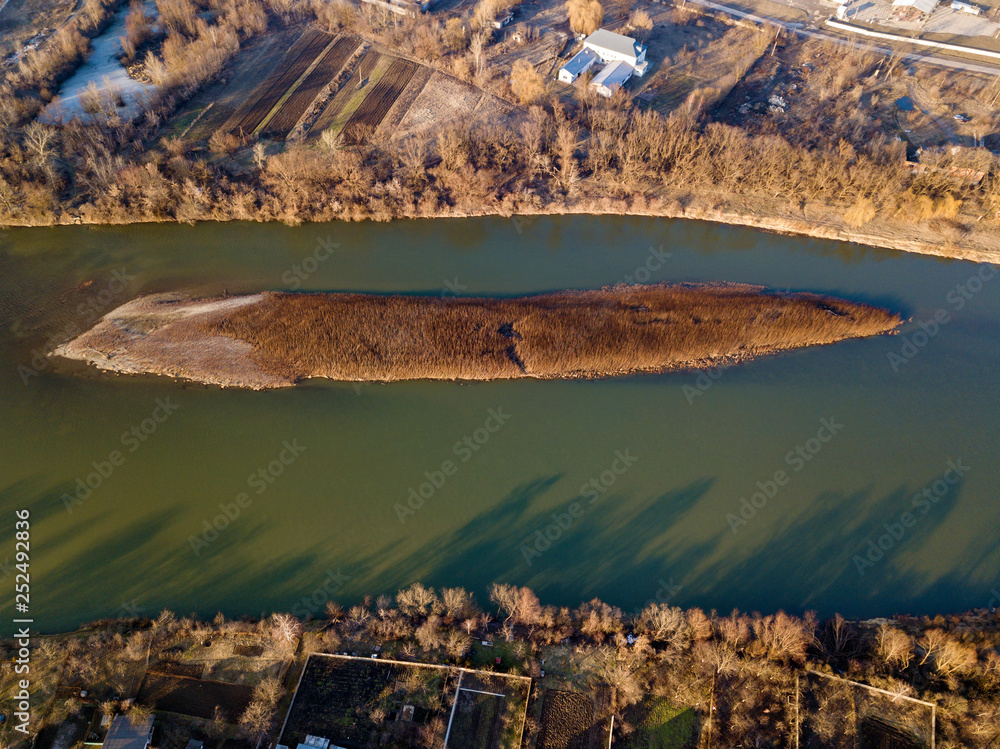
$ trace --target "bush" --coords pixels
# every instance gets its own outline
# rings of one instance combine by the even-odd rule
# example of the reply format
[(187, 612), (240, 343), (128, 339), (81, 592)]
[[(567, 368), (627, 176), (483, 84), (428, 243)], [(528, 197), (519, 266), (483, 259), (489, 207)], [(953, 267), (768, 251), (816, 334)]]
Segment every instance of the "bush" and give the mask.
[(568, 0), (566, 5), (572, 30), (577, 33), (590, 34), (600, 28), (604, 17), (604, 10), (599, 0)]
[(512, 91), (522, 105), (529, 105), (539, 100), (546, 92), (546, 83), (541, 74), (529, 63), (523, 59), (519, 59), (514, 63), (510, 78), (510, 83)]

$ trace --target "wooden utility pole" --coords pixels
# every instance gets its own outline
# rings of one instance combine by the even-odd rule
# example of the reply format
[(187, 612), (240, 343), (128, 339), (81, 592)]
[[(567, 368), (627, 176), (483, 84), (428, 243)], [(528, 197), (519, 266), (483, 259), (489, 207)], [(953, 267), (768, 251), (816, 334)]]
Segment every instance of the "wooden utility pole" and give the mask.
[(796, 727), (795, 740), (795, 749), (799, 749), (799, 745), (801, 729), (800, 724), (799, 701), (799, 696), (800, 692), (799, 681), (800, 676), (798, 672), (796, 672), (795, 699), (795, 723)]
[(713, 674), (713, 677), (709, 702), (708, 729), (708, 749), (711, 749), (712, 743), (712, 731), (714, 707), (714, 694), (716, 682), (716, 678), (718, 673), (718, 666)]

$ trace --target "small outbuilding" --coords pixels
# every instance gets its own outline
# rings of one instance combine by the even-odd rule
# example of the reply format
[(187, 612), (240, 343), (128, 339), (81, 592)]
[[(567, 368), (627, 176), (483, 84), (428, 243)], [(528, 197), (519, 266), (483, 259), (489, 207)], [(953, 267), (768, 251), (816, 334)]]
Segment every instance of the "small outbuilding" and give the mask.
[(982, 15), (982, 8), (969, 2), (965, 2), (962, 0), (953, 0), (950, 7), (953, 10), (966, 13), (977, 16)]
[(114, 718), (102, 745), (102, 749), (148, 749), (152, 738), (154, 719), (150, 716), (136, 719), (130, 716), (119, 715)]
[(558, 74), (558, 79), (562, 82), (571, 84), (581, 75), (589, 70), (594, 64), (600, 60), (599, 56), (591, 49), (584, 48), (565, 64), (560, 70)]
[(610, 97), (626, 83), (632, 75), (634, 68), (624, 61), (617, 61), (606, 66), (593, 80), (591, 84), (601, 96)]

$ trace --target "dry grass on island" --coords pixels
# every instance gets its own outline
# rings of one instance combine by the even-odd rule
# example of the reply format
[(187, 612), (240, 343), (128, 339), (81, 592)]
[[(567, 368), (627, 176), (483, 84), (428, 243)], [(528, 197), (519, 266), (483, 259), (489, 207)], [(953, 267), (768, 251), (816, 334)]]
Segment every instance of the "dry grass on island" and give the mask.
[(484, 380), (525, 377), (546, 378), (588, 378), (674, 370), (744, 360), (763, 354), (890, 332), (901, 322), (898, 315), (868, 305), (809, 294), (774, 294), (749, 285), (685, 285), (620, 286), (590, 291), (564, 291), (510, 299), (430, 297), (344, 293), (294, 294), (271, 292), (251, 296), (193, 300), (168, 295), (144, 296), (108, 314), (95, 328), (56, 350), (56, 354), (118, 372), (163, 374), (213, 384), (260, 389), (292, 385), (311, 376), (346, 381), (389, 381), (419, 379)]

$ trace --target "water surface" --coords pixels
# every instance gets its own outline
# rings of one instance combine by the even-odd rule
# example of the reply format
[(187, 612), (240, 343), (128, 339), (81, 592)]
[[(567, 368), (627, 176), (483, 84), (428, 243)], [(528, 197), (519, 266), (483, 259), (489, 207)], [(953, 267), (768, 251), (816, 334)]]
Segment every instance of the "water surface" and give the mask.
[[(635, 218), (560, 217), (529, 220), (479, 219), (290, 227), (247, 224), (15, 230), (0, 233), (0, 511), (29, 507), (33, 517), (33, 614), (44, 631), (69, 627), (100, 616), (157, 612), (255, 614), (278, 609), (320, 614), (327, 597), (349, 602), (418, 581), (473, 588), (482, 601), (492, 580), (531, 585), (545, 601), (571, 606), (596, 595), (628, 610), (654, 599), (718, 609), (839, 611), (850, 616), (953, 611), (988, 605), (1000, 585), (996, 447), (1000, 441), (1000, 283), (987, 266), (693, 222)], [(179, 289), (205, 294), (273, 289), (511, 295), (565, 288), (591, 288), (624, 281), (722, 280), (828, 293), (888, 306), (913, 319), (901, 334), (799, 351), (725, 370), (585, 382), (404, 383), (364, 386), (316, 382), (295, 389), (254, 393), (52, 366), (34, 353), (140, 293)], [(13, 556), (12, 522), (0, 534), (0, 560)], [(935, 316), (948, 315), (931, 336), (922, 331)]]

